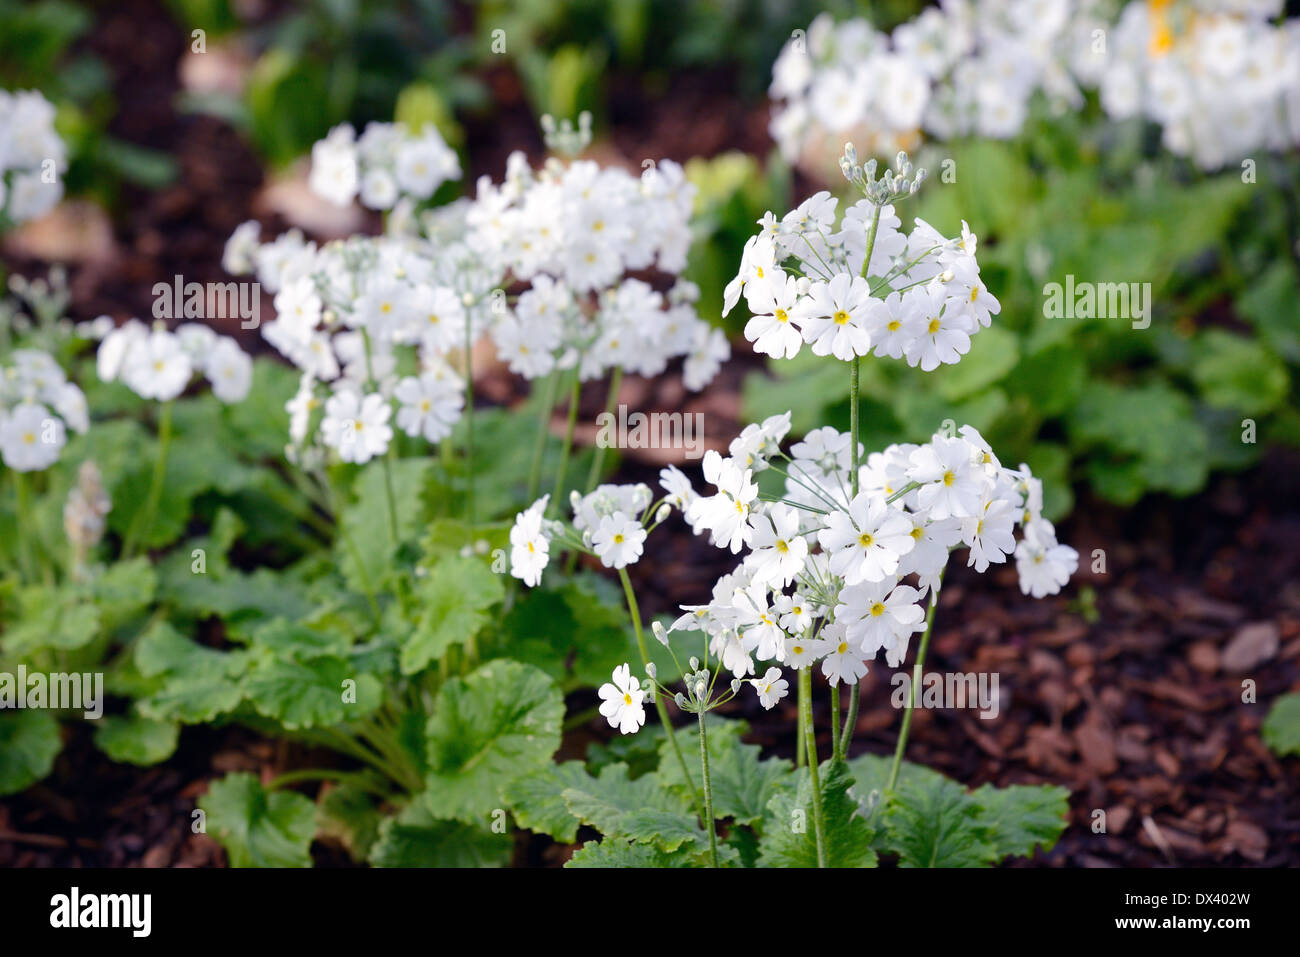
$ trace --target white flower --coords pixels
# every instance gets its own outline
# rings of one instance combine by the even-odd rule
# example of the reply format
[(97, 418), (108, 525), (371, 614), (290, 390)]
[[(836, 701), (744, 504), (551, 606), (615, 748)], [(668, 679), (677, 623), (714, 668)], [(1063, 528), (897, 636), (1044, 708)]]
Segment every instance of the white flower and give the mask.
[[(40, 471), (56, 462), (67, 439), (63, 423), (44, 406), (33, 402), (22, 402), (6, 415), (0, 408), (0, 455), (5, 465), (19, 472)], [(27, 517), (19, 516), (19, 521), (26, 521)]]
[(808, 551), (807, 541), (800, 534), (800, 515), (798, 509), (779, 503), (772, 506), (766, 515), (750, 516), (754, 532), (751, 542), (752, 551), (745, 561), (752, 571), (754, 581), (777, 587), (787, 587), (802, 570)]
[[(170, 401), (180, 395), (189, 383), (193, 370), (191, 359), (182, 348), (176, 336), (164, 330), (154, 330), (138, 340), (128, 343), (121, 369), (122, 378), (130, 388), (143, 398)], [(101, 349), (108, 345), (107, 338)]]
[(388, 422), (392, 410), (388, 402), (382, 395), (375, 393), (363, 395), (351, 389), (344, 389), (327, 399), (321, 430), (325, 444), (337, 450), (342, 461), (362, 464), (386, 452), (393, 434)]
[(837, 273), (830, 281), (813, 283), (806, 299), (801, 300), (795, 310), (795, 317), (800, 323), (804, 339), (809, 343), (814, 354), (823, 356), (829, 354), (846, 361), (870, 352), (871, 340), (864, 327), (868, 305), (872, 302), (869, 285), (865, 279), (845, 273)]
[(347, 205), (356, 197), (358, 183), (358, 162), (354, 143), (355, 132), (351, 125), (343, 124), (332, 129), (326, 138), (314, 144), (312, 150), (312, 165), (308, 180), (311, 190), (336, 205)]
[(825, 626), (818, 652), (822, 657), (822, 673), (833, 684), (841, 682), (848, 684), (857, 684), (868, 670), (862, 654), (855, 650), (846, 634), (844, 624), (836, 622)]
[(527, 511), (518, 514), (510, 533), (511, 553), (511, 574), (530, 587), (536, 587), (540, 582), (542, 573), (549, 561), (549, 540), (543, 531), (543, 517), (550, 498), (547, 494), (533, 504)]
[(630, 666), (626, 662), (613, 670), (611, 683), (605, 683), (597, 690), (601, 700), (599, 710), (613, 728), (617, 728), (621, 734), (635, 733), (644, 724), (646, 715), (643, 703), (646, 694), (631, 676)]
[(1015, 552), (1021, 591), (1035, 598), (1057, 593), (1068, 581), (1070, 576), (1077, 570), (1078, 554), (1076, 550), (1068, 546), (1057, 544), (1054, 527), (1044, 519), (1039, 519), (1026, 525), (1023, 531), (1023, 538)]
[(751, 470), (741, 468), (729, 459), (724, 460), (715, 450), (709, 450), (702, 461), (705, 479), (719, 489), (718, 494), (698, 500), (695, 508), (698, 528), (711, 530), (711, 542), (719, 547), (725, 547), (736, 553), (753, 538), (753, 529), (748, 520), (751, 505), (758, 497), (758, 486), (751, 481)]
[(606, 568), (621, 569), (639, 560), (647, 533), (638, 521), (620, 512), (602, 517), (592, 536), (592, 549)]
[(438, 442), (450, 435), (464, 405), (464, 396), (461, 383), (453, 374), (434, 370), (423, 373), (419, 378), (407, 377), (398, 382), (393, 394), (401, 405), (397, 413), (396, 424), (409, 436), (422, 435), (428, 442)]
[(918, 494), (919, 508), (935, 519), (954, 517), (965, 518), (976, 514), (983, 506), (981, 482), (971, 462), (970, 446), (961, 439), (936, 436), (931, 443), (919, 447), (911, 453), (906, 474), (907, 480), (922, 484)]
[(818, 532), (818, 541), (830, 556), (830, 569), (851, 585), (864, 581), (875, 582), (895, 574), (901, 557), (913, 549), (915, 542), (911, 535), (912, 522), (900, 512), (886, 505), (882, 497), (861, 493), (850, 502), (848, 514), (837, 511), (827, 515), (827, 526)]
[(204, 371), (210, 382), (214, 393), (220, 401), (229, 404), (243, 401), (251, 389), (253, 370), (252, 361), (233, 338), (224, 336), (219, 338), (204, 362)]
[(769, 710), (788, 694), (789, 683), (784, 679), (780, 668), (774, 666), (768, 668), (763, 677), (750, 679), (750, 683), (754, 686), (759, 695), (760, 702), (763, 708)]
[(923, 627), (924, 612), (918, 602), (922, 596), (917, 590), (907, 585), (898, 585), (892, 578), (875, 583), (865, 582), (861, 584), (845, 587), (840, 594), (841, 603), (835, 609), (835, 621), (845, 623), (847, 640), (856, 643), (864, 655), (872, 658), (880, 648), (892, 648), (898, 640)]
[(756, 352), (778, 358), (795, 358), (803, 343), (803, 335), (793, 320), (798, 297), (796, 277), (788, 276), (781, 282), (770, 281), (757, 284), (748, 302), (755, 315), (747, 323), (744, 330), (745, 339), (753, 343)]

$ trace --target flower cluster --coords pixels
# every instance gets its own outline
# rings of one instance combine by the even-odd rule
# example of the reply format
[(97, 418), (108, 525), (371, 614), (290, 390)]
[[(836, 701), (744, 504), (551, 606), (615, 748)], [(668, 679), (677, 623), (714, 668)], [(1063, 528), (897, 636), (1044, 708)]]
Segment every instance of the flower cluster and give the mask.
[[(1058, 592), (1077, 567), (1077, 552), (1056, 542), (1053, 525), (1041, 516), (1042, 486), (1026, 466), (1005, 469), (976, 430), (966, 425), (955, 435), (937, 434), (925, 445), (899, 444), (869, 455), (859, 469), (857, 494), (853, 494), (850, 437), (829, 427), (817, 429), (783, 453), (779, 445), (790, 425), (786, 414), (751, 427), (734, 443), (727, 458), (709, 451), (702, 466), (713, 494), (694, 494), (675, 470), (664, 470), (664, 487), (683, 504), (686, 521), (715, 546), (745, 555), (738, 567), (715, 583), (709, 603), (686, 608), (670, 630), (705, 631), (712, 653), (737, 680), (756, 674), (755, 660), (803, 669), (818, 662), (829, 681), (857, 682), (880, 651), (895, 668), (904, 660), (911, 635), (925, 629), (925, 599), (938, 591), (951, 551), (967, 548), (967, 564), (982, 572), (1014, 555), (1022, 592), (1038, 597)], [(785, 476), (784, 496), (775, 501), (760, 500), (754, 472), (770, 468)], [(769, 708), (785, 691), (770, 668), (753, 682)]]
[(851, 137), (864, 144), (868, 154), (884, 156), (919, 145), (922, 132), (938, 140), (973, 134), (995, 138), (1010, 138), (1022, 128), (1032, 95), (1041, 89), (1054, 99), (1079, 105), (1083, 100), (1071, 73), (1070, 51), (1083, 48), (1096, 21), (1087, 13), (1092, 4), (1068, 0), (947, 0), (885, 34), (860, 17), (837, 23), (826, 13), (786, 44), (774, 66), (770, 95), (778, 102), (771, 123), (771, 132), (788, 161), (800, 160), (806, 152), (825, 153), (824, 143)]
[(1164, 146), (1177, 155), (1188, 156), (1205, 169), (1214, 169), (1246, 157), (1258, 149), (1283, 150), (1300, 143), (1300, 30), (1295, 19), (1282, 26), (1271, 23), (1282, 7), (1280, 0), (1252, 0), (1246, 3), (1208, 0), (1194, 4), (1154, 0), (1127, 4), (1110, 34), (1107, 54), (1096, 75), (1102, 107), (1117, 120), (1140, 115), (1162, 126)]
[(97, 352), (97, 372), (102, 382), (121, 381), (142, 398), (166, 402), (176, 398), (187, 388), (196, 373), (206, 377), (218, 399), (228, 404), (240, 402), (247, 396), (252, 384), (252, 361), (232, 337), (219, 335), (207, 325), (186, 322), (171, 332), (159, 324), (152, 327), (133, 318), (119, 327), (106, 330)]
[(36, 349), (16, 349), (8, 357), (9, 365), (0, 366), (0, 458), (6, 466), (20, 472), (44, 470), (57, 461), (67, 439), (67, 428), (82, 434), (90, 427), (85, 396), (77, 385), (67, 380), (62, 369), (50, 354)]
[(341, 124), (313, 146), (309, 186), (317, 194), (337, 205), (347, 205), (359, 197), (362, 204), (374, 210), (390, 210), (401, 204), (413, 205), (430, 198), (443, 183), (461, 178), (459, 158), (431, 124), (416, 133), (404, 124), (370, 122), (359, 138), (351, 124)]
[[(743, 332), (756, 351), (778, 358), (793, 358), (806, 343), (815, 355), (832, 355), (846, 361), (869, 354), (899, 359), (927, 371), (956, 362), (969, 351), (972, 336), (989, 323), (1001, 307), (982, 282), (975, 254), (977, 242), (964, 222), (961, 236), (949, 240), (919, 218), (910, 233), (904, 233), (892, 204), (864, 199), (847, 208), (837, 222), (837, 199), (822, 190), (779, 219), (769, 212), (759, 222), (761, 229), (745, 246), (740, 271), (725, 290), (724, 316), (744, 295), (752, 316)], [(878, 201), (914, 192), (920, 177), (907, 182), (910, 166), (900, 153), (897, 174), (890, 174), (890, 193), (875, 196)], [(874, 159), (863, 172), (850, 145), (844, 162), (849, 178), (862, 184), (876, 183)]]
[(573, 517), (570, 523), (545, 518), (550, 496), (545, 496), (517, 516), (510, 534), (511, 552), (511, 574), (532, 588), (540, 584), (542, 573), (549, 563), (552, 542), (573, 551), (595, 556), (604, 567), (619, 570), (640, 561), (647, 536), (670, 515), (672, 505), (666, 500), (655, 504), (650, 488), (643, 484), (630, 485), (601, 485), (585, 496), (574, 491), (570, 500)]
[(66, 169), (65, 146), (54, 129), (55, 108), (37, 91), (8, 92), (0, 89), (0, 221), (21, 222), (43, 215), (55, 206), (63, 196), (62, 175)]
[[(528, 283), (511, 308), (500, 312), (491, 331), (499, 353), (515, 372), (531, 379), (577, 366), (582, 380), (596, 379), (615, 367), (646, 376), (659, 375), (673, 357), (686, 357), (684, 376), (688, 387), (696, 391), (708, 383), (729, 353), (724, 335), (700, 319), (694, 307), (699, 289), (679, 278), (691, 240), (690, 217), (695, 191), (680, 165), (667, 160), (649, 168), (638, 178), (619, 168), (605, 168), (592, 161), (551, 159), (534, 171), (520, 152), (509, 157), (505, 181), (498, 185), (483, 177), (467, 216), (469, 245), (511, 284)], [(666, 295), (630, 273), (654, 269), (676, 280)]]
[[(466, 350), (490, 322), (498, 276), (480, 262), (463, 242), (453, 239), (440, 242), (413, 236), (356, 237), (319, 246), (292, 230), (267, 243), (259, 243), (259, 227), (254, 221), (240, 226), (227, 244), (223, 265), (232, 273), (254, 272), (263, 288), (275, 294), (276, 319), (261, 325), (263, 337), (303, 373), (299, 391), (290, 402), (290, 456), (297, 461), (316, 434), (345, 461), (363, 463), (386, 451), (394, 433), (389, 423), (395, 401), (399, 406), (396, 423), (406, 434), (437, 443), (449, 436), (464, 407), (464, 381), (449, 364), (449, 353)], [(416, 375), (400, 375), (402, 352), (415, 355)], [(317, 433), (312, 427), (316, 410), (324, 409)]]

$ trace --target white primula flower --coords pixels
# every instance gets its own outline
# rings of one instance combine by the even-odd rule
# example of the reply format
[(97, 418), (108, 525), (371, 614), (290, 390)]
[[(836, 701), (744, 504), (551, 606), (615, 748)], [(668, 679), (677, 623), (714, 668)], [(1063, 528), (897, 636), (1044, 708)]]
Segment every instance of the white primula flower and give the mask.
[(766, 515), (750, 515), (754, 533), (750, 544), (753, 551), (745, 558), (745, 564), (751, 568), (754, 582), (782, 588), (788, 586), (802, 570), (808, 551), (807, 543), (800, 533), (800, 512), (789, 505), (779, 503), (772, 506)]
[(229, 404), (243, 401), (251, 389), (253, 374), (252, 360), (233, 338), (224, 336), (217, 339), (211, 351), (204, 359), (203, 369), (211, 384), (213, 392), (220, 401)]
[(510, 534), (511, 552), (511, 574), (530, 587), (536, 587), (540, 582), (542, 573), (549, 561), (550, 540), (545, 534), (543, 518), (549, 499), (549, 494), (536, 501), (527, 511), (518, 514)]
[(780, 668), (774, 666), (768, 668), (763, 677), (749, 680), (758, 692), (761, 705), (764, 709), (769, 710), (788, 694), (789, 687), (788, 682), (784, 679)]
[(891, 578), (874, 583), (868, 582), (846, 587), (840, 593), (841, 604), (835, 607), (835, 620), (845, 624), (847, 640), (855, 643), (865, 656), (872, 657), (882, 648), (892, 647), (896, 640), (923, 627), (924, 612), (918, 602), (922, 596), (917, 590), (907, 585), (899, 585)]
[(337, 450), (342, 461), (362, 464), (386, 452), (393, 434), (388, 422), (392, 410), (387, 400), (378, 393), (363, 395), (348, 387), (336, 393), (327, 400), (321, 430), (326, 445)]
[(912, 523), (905, 515), (887, 505), (882, 497), (861, 493), (850, 502), (848, 513), (837, 511), (827, 515), (827, 526), (818, 532), (818, 540), (824, 550), (830, 554), (830, 568), (850, 585), (865, 581), (876, 582), (895, 574), (901, 557), (913, 549), (915, 542), (911, 535)]
[(130, 343), (121, 368), (121, 377), (131, 389), (143, 398), (170, 401), (180, 395), (189, 383), (193, 370), (192, 362), (175, 335), (167, 331), (159, 329), (134, 342)]
[(643, 725), (646, 717), (644, 703), (645, 693), (633, 678), (629, 664), (625, 663), (614, 669), (611, 683), (605, 683), (597, 690), (601, 701), (599, 711), (608, 721), (611, 727), (616, 728), (623, 734), (635, 733)]
[(431, 370), (423, 373), (418, 377), (406, 377), (399, 381), (393, 394), (401, 406), (396, 415), (396, 424), (408, 436), (422, 436), (427, 441), (436, 443), (449, 436), (464, 407), (464, 394), (457, 376)]
[(592, 536), (592, 549), (605, 567), (621, 569), (639, 560), (647, 533), (639, 521), (629, 518), (621, 512), (602, 517)]
[(1025, 525), (1023, 538), (1015, 552), (1021, 591), (1035, 598), (1058, 593), (1077, 569), (1078, 561), (1078, 552), (1069, 546), (1057, 544), (1054, 527), (1043, 518)]
[[(5, 465), (19, 472), (40, 471), (56, 462), (66, 441), (66, 433), (63, 422), (38, 403), (23, 402), (13, 408), (12, 412), (6, 415), (0, 407), (0, 457)], [(27, 521), (21, 515), (19, 521)]]

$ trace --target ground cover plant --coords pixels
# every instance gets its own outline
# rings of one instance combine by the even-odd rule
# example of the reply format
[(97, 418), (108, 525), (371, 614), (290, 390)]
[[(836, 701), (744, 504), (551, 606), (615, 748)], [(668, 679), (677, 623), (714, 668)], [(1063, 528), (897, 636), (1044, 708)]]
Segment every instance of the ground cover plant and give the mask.
[[(143, 19), (168, 38), (169, 147), (112, 147), (132, 85), (57, 80), (65, 62), (102, 64), (82, 21), (126, 15), (52, 3), (0, 14), (42, 41), (0, 92), (0, 219), (6, 270), (0, 329), (0, 863), (219, 863), (234, 867), (972, 867), (1118, 863), (1295, 863), (1300, 635), (1293, 474), (1299, 219), (1295, 208), (1300, 36), (1279, 4), (976, 0), (873, 11), (649, 2), (554, 6), (301, 4), (249, 14), (236, 4), (176, 2)], [(107, 250), (57, 266), (42, 260), (69, 201), (105, 203), (116, 221)], [(719, 121), (757, 140), (714, 135), (691, 97), (663, 92), (717, 79)], [(95, 789), (124, 793), (90, 839), (75, 808)], [(233, 165), (196, 160), (196, 130)], [(220, 216), (193, 214), (225, 192)]]

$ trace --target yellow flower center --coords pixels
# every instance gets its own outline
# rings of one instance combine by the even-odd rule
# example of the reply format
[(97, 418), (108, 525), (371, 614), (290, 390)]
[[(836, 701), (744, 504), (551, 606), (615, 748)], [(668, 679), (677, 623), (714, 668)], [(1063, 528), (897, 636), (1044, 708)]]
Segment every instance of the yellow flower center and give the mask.
[(951, 471), (946, 471), (943, 475), (942, 480), (944, 486), (952, 486), (955, 480), (955, 474)]
[(632, 698), (629, 693), (625, 693), (623, 697), (624, 697), (624, 704), (630, 706), (632, 703)]
[(777, 551), (783, 554), (788, 553), (789, 548), (786, 542), (782, 540), (777, 540), (774, 547), (775, 547)]
[(842, 655), (846, 652), (848, 648), (847, 643), (842, 641), (837, 648), (837, 653)]
[(833, 316), (833, 321), (838, 325), (842, 326), (848, 323), (850, 318), (849, 313), (846, 311), (841, 309), (836, 311)]
[(863, 533), (858, 539), (861, 546), (865, 548), (870, 547), (874, 544), (874, 537), (869, 533)]
[(927, 327), (929, 334), (937, 333), (941, 328), (941, 321), (936, 317), (930, 320)]
[(774, 316), (780, 323), (788, 323), (788, 314), (786, 310), (778, 307), (775, 311)]
[(870, 614), (874, 617), (878, 617), (884, 613), (885, 609), (884, 603), (879, 602), (874, 602), (870, 609)]

